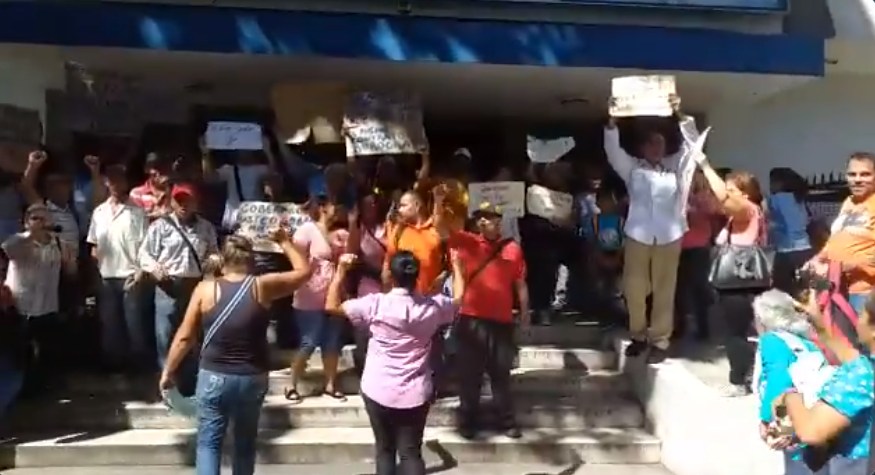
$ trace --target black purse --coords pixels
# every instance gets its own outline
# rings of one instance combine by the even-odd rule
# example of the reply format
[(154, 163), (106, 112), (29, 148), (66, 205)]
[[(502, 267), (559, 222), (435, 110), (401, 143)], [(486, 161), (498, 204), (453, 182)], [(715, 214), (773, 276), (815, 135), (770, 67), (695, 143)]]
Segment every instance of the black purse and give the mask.
[[(775, 253), (773, 249), (761, 244), (747, 245), (735, 244), (731, 242), (731, 221), (727, 226), (727, 243), (715, 246), (712, 251), (709, 281), (716, 290), (750, 290), (767, 289), (771, 287), (772, 279), (772, 272)], [(765, 224), (761, 221), (760, 235), (762, 235)], [(762, 243), (762, 239), (757, 239)]]

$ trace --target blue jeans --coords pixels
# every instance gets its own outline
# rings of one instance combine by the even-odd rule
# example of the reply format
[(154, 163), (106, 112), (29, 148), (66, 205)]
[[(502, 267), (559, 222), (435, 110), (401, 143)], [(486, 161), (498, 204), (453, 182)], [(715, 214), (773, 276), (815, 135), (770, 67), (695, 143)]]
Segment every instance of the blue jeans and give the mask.
[(802, 460), (793, 460), (793, 453), (784, 451), (785, 467), (784, 475), (869, 475), (867, 469), (868, 459), (864, 458), (860, 459), (851, 459), (841, 455), (836, 455), (832, 456), (825, 466), (816, 471), (812, 471)]
[(300, 340), (300, 351), (310, 355), (317, 347), (321, 349), (322, 354), (339, 354), (342, 346), (344, 319), (327, 315), (323, 310), (308, 310), (294, 309), (294, 319), (297, 322)]
[(233, 422), (233, 442), (232, 475), (251, 475), (255, 473), (256, 453), (256, 441), (261, 408), (268, 389), (268, 374), (244, 375), (232, 375), (201, 369), (199, 373), (196, 393), (197, 411), (197, 432), (196, 471), (197, 475), (220, 475), (223, 443), (229, 423)]
[(14, 364), (8, 357), (0, 357), (0, 417), (4, 416), (7, 409), (15, 400), (22, 386), (23, 380), (23, 372), (18, 368)]
[(106, 359), (120, 365), (140, 367), (144, 366), (152, 352), (152, 339), (148, 337), (147, 315), (144, 308), (144, 285), (136, 285), (128, 291), (124, 289), (126, 278), (106, 278), (101, 280), (98, 295), (98, 309), (100, 321), (101, 347)]
[[(155, 318), (155, 330), (158, 364), (162, 370), (166, 363), (167, 354), (175, 334), (181, 323), (193, 292), (200, 279), (191, 278), (171, 279), (156, 284), (154, 296)], [(180, 392), (184, 395), (191, 395), (194, 385), (193, 381), (196, 375), (197, 362), (199, 358), (196, 351), (192, 351), (186, 357), (178, 371), (178, 385)]]

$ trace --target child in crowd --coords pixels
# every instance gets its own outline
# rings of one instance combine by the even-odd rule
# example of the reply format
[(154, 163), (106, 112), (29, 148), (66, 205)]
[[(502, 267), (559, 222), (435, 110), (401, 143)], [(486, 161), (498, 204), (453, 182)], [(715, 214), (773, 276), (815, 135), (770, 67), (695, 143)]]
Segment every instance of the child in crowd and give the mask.
[(625, 219), (625, 211), (622, 205), (611, 190), (600, 188), (594, 194), (590, 213), (585, 214), (580, 227), (580, 235), (584, 238), (585, 252), (590, 258), (590, 280), (592, 284), (592, 300), (603, 323), (610, 326), (624, 325), (625, 311), (622, 304), (622, 297), (619, 285), (623, 266), (622, 261), (624, 238), (623, 228)]

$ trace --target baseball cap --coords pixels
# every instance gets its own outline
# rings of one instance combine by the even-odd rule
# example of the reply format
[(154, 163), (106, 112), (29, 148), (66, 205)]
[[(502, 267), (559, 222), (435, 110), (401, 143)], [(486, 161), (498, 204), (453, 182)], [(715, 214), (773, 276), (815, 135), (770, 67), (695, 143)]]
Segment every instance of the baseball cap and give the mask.
[(492, 216), (496, 216), (501, 217), (503, 213), (502, 207), (488, 202), (482, 202), (474, 212), (472, 213), (475, 218)]
[(192, 185), (188, 184), (178, 184), (173, 186), (171, 193), (172, 199), (185, 198), (193, 198), (197, 197), (196, 191)]

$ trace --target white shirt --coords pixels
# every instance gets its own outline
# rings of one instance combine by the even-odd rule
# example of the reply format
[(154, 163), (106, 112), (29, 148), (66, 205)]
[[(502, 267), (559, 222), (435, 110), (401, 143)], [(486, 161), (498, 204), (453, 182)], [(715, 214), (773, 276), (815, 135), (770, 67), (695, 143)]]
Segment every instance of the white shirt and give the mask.
[(626, 184), (629, 195), (629, 209), (624, 231), (628, 237), (644, 244), (667, 244), (681, 239), (687, 229), (686, 204), (696, 163), (692, 155), (692, 145), (697, 139), (699, 134), (694, 121), (691, 117), (686, 117), (679, 123), (684, 141), (678, 153), (664, 159), (660, 166), (655, 167), (626, 153), (620, 145), (619, 132), (616, 127), (604, 130), (604, 146), (608, 161)]
[(104, 278), (126, 278), (134, 274), (139, 268), (137, 257), (141, 245), (145, 239), (148, 223), (147, 215), (143, 209), (132, 204), (124, 203), (113, 204), (108, 200), (96, 207), (93, 213), (87, 235), (87, 242), (95, 246), (100, 275)]
[(60, 206), (46, 199), (45, 205), (51, 217), (53, 224), (59, 226), (61, 229), (59, 236), (63, 243), (70, 245), (78, 254), (80, 235), (79, 223), (77, 218), (70, 206)]
[(17, 310), (23, 315), (34, 317), (57, 313), (59, 309), (58, 295), (62, 257), (61, 250), (58, 244), (58, 240), (53, 236), (45, 245), (34, 241), (21, 242), (28, 239), (28, 233), (18, 233), (8, 238), (1, 246), (10, 258), (5, 282), (14, 297)]
[(263, 178), (269, 171), (269, 166), (261, 164), (241, 165), (236, 166), (239, 176), (242, 190), (238, 190), (234, 171), (235, 165), (224, 165), (217, 170), (218, 177), (226, 183), (227, 196), (222, 223), (227, 229), (232, 229), (236, 224), (236, 215), (242, 201), (258, 201), (263, 199), (263, 192), (260, 186)]
[[(164, 219), (157, 219), (149, 227), (138, 254), (142, 270), (152, 272), (159, 263), (166, 271), (168, 276), (183, 278), (198, 278), (203, 275), (197, 264), (205, 265), (207, 257), (218, 252), (216, 231), (212, 224), (198, 216), (191, 224), (182, 224), (174, 213)], [(181, 234), (168, 220), (172, 220), (185, 235), (197, 253), (197, 260), (193, 255)]]

